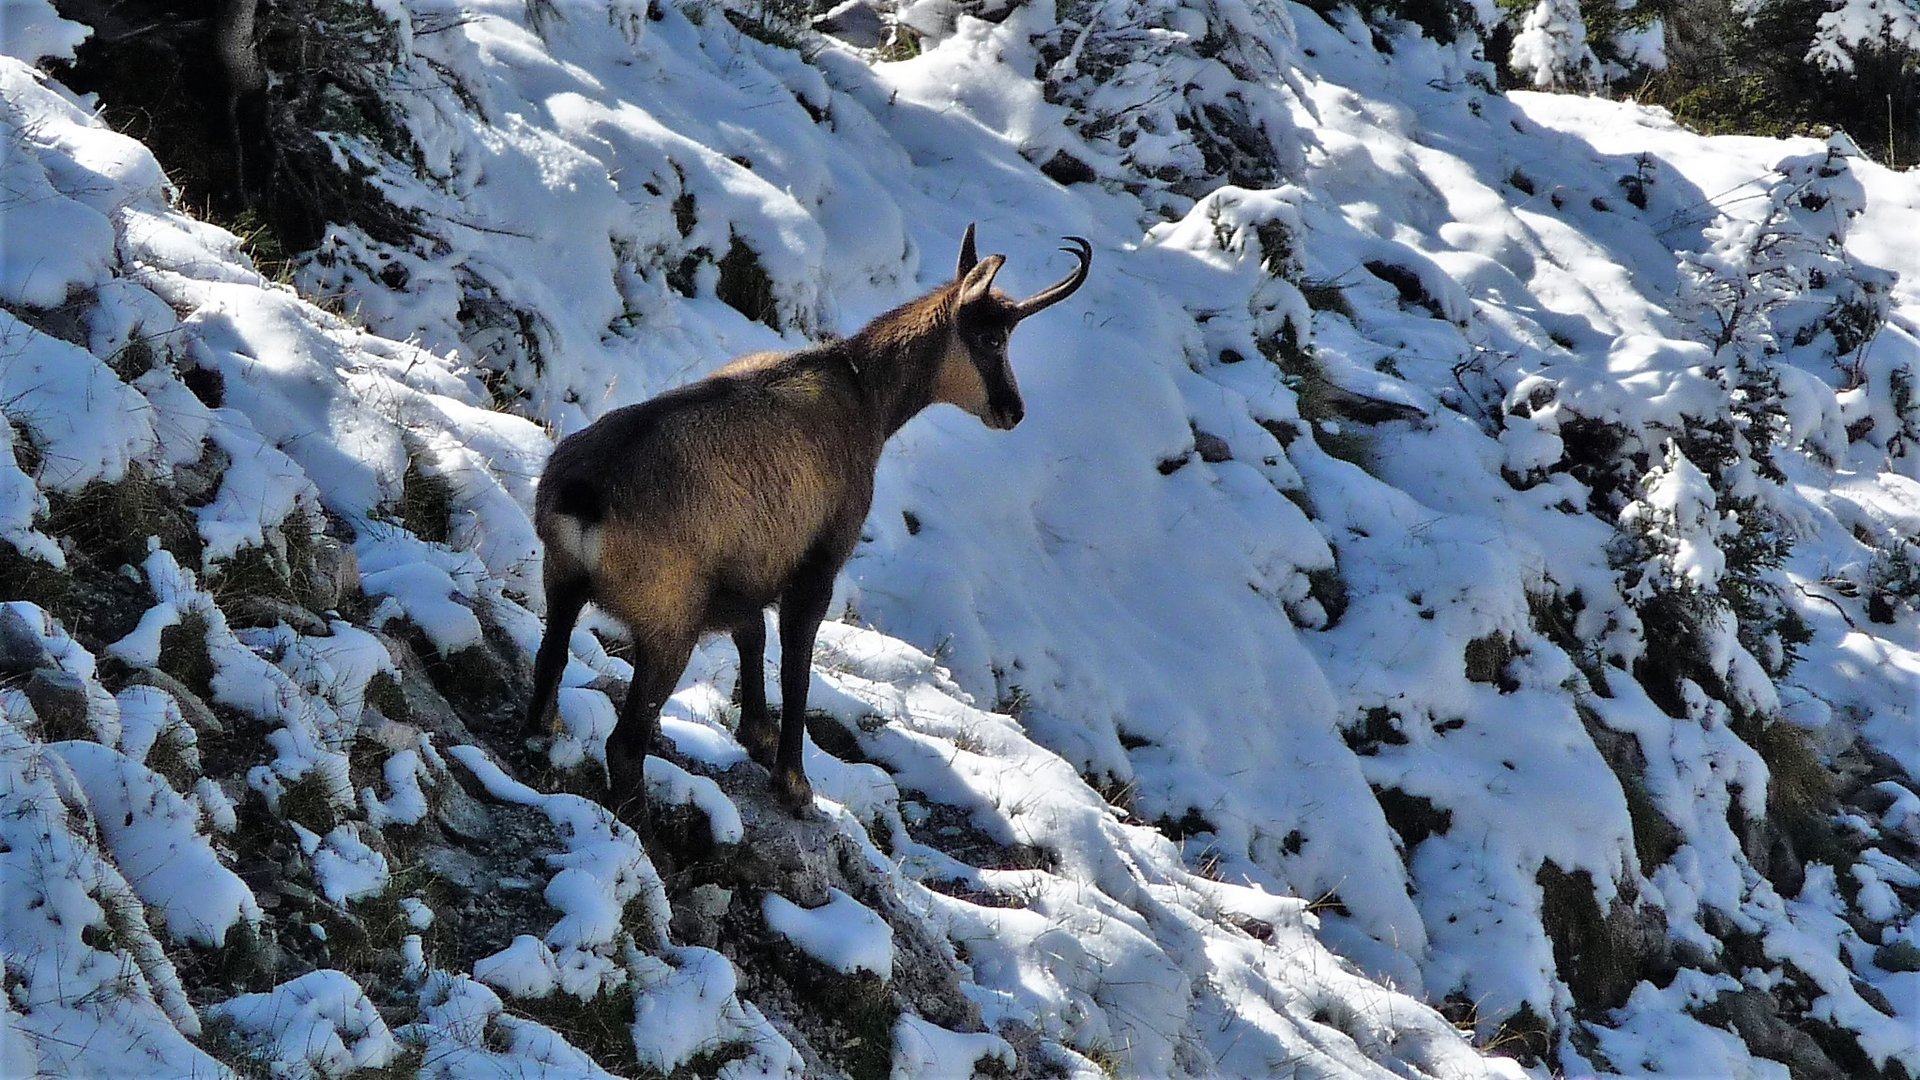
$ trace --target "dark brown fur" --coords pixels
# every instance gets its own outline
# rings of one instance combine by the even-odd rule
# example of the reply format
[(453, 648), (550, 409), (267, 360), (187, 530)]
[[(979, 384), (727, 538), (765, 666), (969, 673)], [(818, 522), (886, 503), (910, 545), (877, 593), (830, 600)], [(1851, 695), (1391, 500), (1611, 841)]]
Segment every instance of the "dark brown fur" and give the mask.
[[(607, 751), (611, 804), (634, 824), (644, 823), (643, 764), (661, 708), (702, 634), (730, 630), (741, 653), (742, 741), (754, 759), (771, 768), (782, 800), (797, 811), (811, 805), (811, 792), (800, 757), (811, 648), (836, 575), (855, 545), (871, 502), (875, 469), (888, 437), (935, 401), (957, 404), (1002, 430), (1018, 423), (1025, 412), (1006, 357), (1006, 338), (1019, 320), (1071, 294), (1084, 279), (1091, 252), (1081, 240), (1076, 273), (1027, 301), (1015, 301), (991, 286), (1004, 257), (976, 260), (969, 227), (955, 280), (874, 320), (851, 338), (800, 351), (745, 355), (702, 380), (608, 414), (560, 443), (547, 464), (536, 495), (536, 526), (546, 550), (547, 631), (536, 659), (529, 728), (543, 727), (579, 610), (590, 598), (630, 628), (635, 675)], [(777, 739), (764, 697), (764, 610), (776, 602), (781, 611), (783, 719)]]

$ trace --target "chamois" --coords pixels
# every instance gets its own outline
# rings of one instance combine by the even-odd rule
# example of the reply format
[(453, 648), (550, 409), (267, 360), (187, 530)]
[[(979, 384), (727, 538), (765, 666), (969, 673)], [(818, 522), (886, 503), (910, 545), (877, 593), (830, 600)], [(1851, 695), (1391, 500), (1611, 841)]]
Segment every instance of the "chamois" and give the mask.
[[(936, 401), (956, 404), (998, 431), (1014, 428), (1026, 411), (1006, 353), (1009, 335), (1020, 321), (1071, 296), (1086, 280), (1093, 250), (1084, 238), (1066, 237), (1079, 264), (1062, 281), (1019, 301), (992, 287), (1005, 256), (977, 257), (972, 225), (964, 233), (954, 280), (873, 320), (851, 337), (793, 352), (748, 354), (693, 383), (610, 413), (558, 443), (537, 486), (535, 524), (546, 551), (543, 570), (548, 622), (536, 659), (527, 729), (540, 733), (568, 652), (568, 640), (583, 605), (591, 599), (625, 625), (632, 639), (633, 680), (606, 749), (610, 807), (636, 827), (645, 827), (644, 767), (664, 704), (703, 633), (730, 631), (740, 657), (740, 740), (754, 760), (771, 769), (780, 801), (797, 814), (813, 805), (802, 757), (811, 654), (836, 576), (855, 546), (871, 503), (876, 466), (889, 436)], [(766, 701), (764, 608), (778, 602), (783, 714), (777, 739)]]

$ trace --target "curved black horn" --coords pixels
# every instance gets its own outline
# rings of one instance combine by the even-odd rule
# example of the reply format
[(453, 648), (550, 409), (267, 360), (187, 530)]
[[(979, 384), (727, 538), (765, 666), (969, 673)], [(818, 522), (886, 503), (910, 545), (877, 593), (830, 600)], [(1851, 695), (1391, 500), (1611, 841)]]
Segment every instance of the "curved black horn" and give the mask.
[(955, 279), (964, 278), (969, 271), (978, 263), (975, 241), (975, 223), (970, 223), (967, 227), (962, 240)]
[(1082, 237), (1070, 236), (1062, 238), (1076, 246), (1059, 248), (1079, 259), (1079, 266), (1065, 278), (1031, 297), (1016, 303), (1017, 318), (1024, 319), (1065, 299), (1074, 293), (1086, 280), (1090, 268), (1092, 249), (1090, 243)]

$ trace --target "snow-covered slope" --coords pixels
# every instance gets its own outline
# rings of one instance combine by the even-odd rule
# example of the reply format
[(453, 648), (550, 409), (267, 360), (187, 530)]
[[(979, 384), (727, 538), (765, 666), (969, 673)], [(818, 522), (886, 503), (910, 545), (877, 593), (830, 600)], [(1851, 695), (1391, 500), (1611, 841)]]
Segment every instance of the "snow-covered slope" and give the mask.
[[(405, 244), (335, 227), (293, 282), (353, 318), (326, 314), (255, 273), (232, 236), (171, 210), (159, 166), (28, 64), (75, 39), (37, 3), (8, 5), (0, 468), (7, 1002), (5, 1071), (196, 1073), (264, 1065), (306, 1076), (397, 1064), (439, 1075), (725, 1072), (1468, 1076), (1558, 1072), (1681, 1076), (1900, 1075), (1920, 1069), (1920, 579), (1919, 180), (1873, 167), (1844, 142), (1703, 139), (1630, 104), (1490, 91), (1468, 35), (1439, 47), (1410, 24), (1282, 4), (1040, 1), (978, 19), (938, 4), (904, 6), (922, 51), (893, 62), (784, 25), (760, 6), (412, 2), (378, 5), (392, 132), (325, 136), (414, 226)], [(550, 754), (533, 762), (509, 734), (540, 623), (530, 491), (552, 437), (750, 351), (842, 330), (945, 278), (962, 228), (974, 221), (1014, 292), (1059, 276), (1058, 235), (1095, 242), (1093, 279), (1013, 340), (1030, 421), (1006, 434), (938, 409), (900, 433), (816, 660), (818, 824), (786, 822), (730, 735), (731, 647), (704, 647), (664, 719), (673, 753), (647, 769), (670, 818), (648, 847), (585, 798), (628, 666), (580, 630)]]

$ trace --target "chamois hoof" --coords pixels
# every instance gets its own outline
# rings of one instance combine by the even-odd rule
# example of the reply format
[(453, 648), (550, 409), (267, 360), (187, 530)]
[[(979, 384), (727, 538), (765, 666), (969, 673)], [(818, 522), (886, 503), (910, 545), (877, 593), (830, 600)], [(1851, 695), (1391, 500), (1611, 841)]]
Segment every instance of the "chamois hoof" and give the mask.
[(809, 782), (799, 769), (788, 770), (776, 769), (773, 773), (773, 785), (775, 794), (781, 805), (797, 818), (811, 819), (819, 816), (815, 807), (813, 790)]
[(746, 745), (747, 754), (750, 760), (771, 772), (777, 772), (777, 746), (769, 743), (765, 749), (761, 749), (753, 745)]
[(778, 732), (770, 721), (758, 724), (744, 719), (738, 729), (737, 738), (750, 760), (772, 771), (776, 767), (778, 748)]
[(617, 818), (644, 837), (650, 832), (647, 795), (644, 777), (644, 757), (637, 758), (610, 745), (607, 750), (608, 787), (602, 802)]

